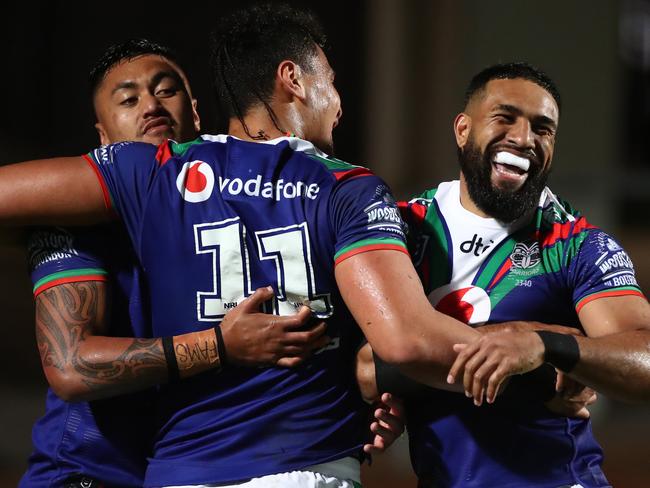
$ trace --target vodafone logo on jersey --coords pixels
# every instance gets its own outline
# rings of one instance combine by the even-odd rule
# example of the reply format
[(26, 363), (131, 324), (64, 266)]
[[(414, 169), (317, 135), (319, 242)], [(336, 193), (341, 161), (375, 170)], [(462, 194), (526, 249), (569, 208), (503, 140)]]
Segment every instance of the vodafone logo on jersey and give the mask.
[(207, 163), (197, 160), (196, 161), (188, 162), (184, 164), (177, 178), (176, 182), (177, 188), (184, 200), (193, 203), (199, 203), (207, 200), (211, 195), (214, 189), (215, 179), (213, 170)]
[(472, 325), (480, 325), (488, 321), (491, 313), (491, 306), (490, 299), (486, 292), (481, 288), (474, 286), (470, 286), (457, 289), (452, 289), (451, 284), (437, 289), (429, 294), (429, 300), (435, 308), (439, 311), (455, 318), (464, 323)]

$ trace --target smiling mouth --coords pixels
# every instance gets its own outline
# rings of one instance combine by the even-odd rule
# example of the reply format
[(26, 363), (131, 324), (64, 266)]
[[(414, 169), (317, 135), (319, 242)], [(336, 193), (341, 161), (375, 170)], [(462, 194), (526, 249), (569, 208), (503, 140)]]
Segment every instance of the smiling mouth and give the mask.
[(497, 179), (496, 183), (501, 182), (509, 184), (521, 185), (527, 179), (530, 166), (530, 160), (506, 151), (498, 151), (495, 155), (492, 161), (493, 173)]

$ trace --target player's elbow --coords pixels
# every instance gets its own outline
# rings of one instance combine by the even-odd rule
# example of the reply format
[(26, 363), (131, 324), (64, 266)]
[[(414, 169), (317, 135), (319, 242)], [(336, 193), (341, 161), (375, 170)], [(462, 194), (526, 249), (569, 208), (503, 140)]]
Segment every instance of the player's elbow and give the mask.
[(79, 402), (89, 400), (86, 387), (84, 388), (77, 375), (68, 368), (61, 369), (53, 368), (46, 368), (45, 373), (48, 383), (53, 392), (61, 399), (67, 402)]
[(392, 341), (388, 344), (381, 344), (376, 346), (372, 346), (377, 355), (385, 362), (396, 367), (401, 367), (414, 365), (423, 363), (428, 361), (428, 356), (425, 349), (415, 340), (410, 340), (406, 337), (398, 340)]

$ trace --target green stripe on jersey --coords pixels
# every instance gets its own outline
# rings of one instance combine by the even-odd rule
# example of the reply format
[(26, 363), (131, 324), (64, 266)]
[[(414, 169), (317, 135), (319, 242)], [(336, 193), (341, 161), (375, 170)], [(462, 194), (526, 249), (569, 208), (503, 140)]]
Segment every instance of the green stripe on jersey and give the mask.
[(182, 156), (188, 151), (190, 147), (201, 144), (206, 141), (199, 137), (193, 140), (183, 143), (178, 143), (171, 140), (171, 149), (174, 155)]
[[(449, 255), (448, 242), (442, 215), (439, 215), (437, 206), (433, 200), (436, 190), (423, 193), (419, 198), (431, 199), (422, 227), (421, 232), (430, 238), (424, 251), (423, 264), (425, 260), (428, 260), (428, 268), (427, 293), (449, 282), (451, 271), (449, 268), (449, 261), (447, 258)], [(434, 256), (442, 259), (431, 260)]]
[(308, 154), (308, 156), (319, 161), (327, 166), (328, 169), (333, 171), (342, 170), (349, 170), (362, 167), (360, 166), (354, 165), (333, 157), (328, 158), (324, 158), (320, 156), (312, 154)]
[(404, 242), (398, 239), (392, 239), (388, 238), (384, 239), (378, 238), (373, 239), (365, 239), (354, 243), (350, 245), (343, 248), (336, 253), (334, 257), (335, 261), (340, 256), (350, 251), (358, 248), (365, 247), (373, 245), (382, 245), (386, 244), (391, 245), (396, 245), (402, 247), (406, 249)]
[(52, 281), (53, 281), (70, 277), (88, 275), (108, 275), (107, 271), (99, 268), (83, 268), (79, 269), (64, 271), (60, 272), (49, 275), (41, 279), (34, 284), (33, 291), (37, 290), (41, 286)]
[(605, 289), (586, 295), (578, 300), (575, 304), (576, 309), (580, 303), (591, 297), (595, 295), (599, 295), (609, 293), (623, 291), (632, 291), (637, 292), (642, 294), (642, 293), (639, 287), (631, 286), (624, 286), (620, 287), (610, 288)]

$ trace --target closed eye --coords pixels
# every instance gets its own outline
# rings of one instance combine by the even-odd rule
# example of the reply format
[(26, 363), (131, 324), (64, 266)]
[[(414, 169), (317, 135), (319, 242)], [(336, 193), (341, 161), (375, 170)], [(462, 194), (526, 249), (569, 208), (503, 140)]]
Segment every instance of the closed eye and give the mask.
[(495, 120), (496, 119), (507, 123), (513, 123), (515, 119), (514, 115), (507, 113), (498, 113), (494, 115)]

